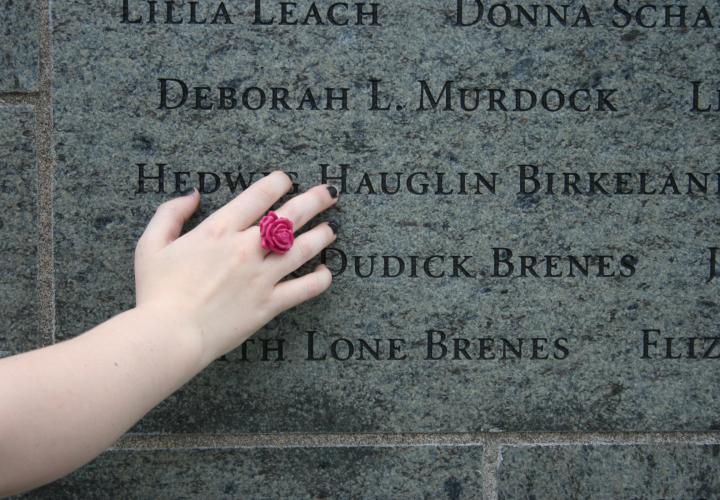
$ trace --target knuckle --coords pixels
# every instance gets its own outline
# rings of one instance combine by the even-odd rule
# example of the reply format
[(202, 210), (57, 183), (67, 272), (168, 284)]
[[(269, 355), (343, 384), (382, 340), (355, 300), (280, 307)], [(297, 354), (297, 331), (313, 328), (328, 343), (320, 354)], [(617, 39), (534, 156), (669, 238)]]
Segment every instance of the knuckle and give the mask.
[(251, 258), (251, 253), (249, 249), (248, 245), (242, 243), (234, 245), (233, 253), (235, 260), (236, 264), (240, 264), (243, 265), (247, 263)]
[(310, 248), (304, 243), (298, 242), (297, 247), (297, 257), (298, 261), (302, 264), (308, 260), (312, 257), (312, 253)]
[(264, 183), (259, 183), (255, 186), (263, 203), (270, 204), (275, 202), (277, 197), (275, 193), (269, 186)]
[(293, 221), (294, 221), (295, 225), (302, 225), (304, 217), (304, 210), (302, 206), (299, 206), (296, 200), (300, 200), (300, 198), (296, 198), (294, 203), (292, 202), (288, 203), (281, 208), (284, 212), (284, 216)]
[(157, 207), (156, 212), (158, 214), (167, 215), (171, 215), (175, 213), (175, 204), (171, 202), (174, 200), (169, 200), (162, 203)]
[(261, 233), (259, 225), (256, 224), (242, 231), (244, 237), (248, 239), (250, 241), (254, 241), (260, 238)]
[(203, 232), (206, 237), (212, 239), (216, 240), (222, 238), (226, 233), (227, 235), (229, 229), (227, 224), (221, 220), (206, 220), (207, 224), (204, 225)]
[(311, 274), (306, 281), (304, 288), (305, 298), (312, 298), (319, 294), (322, 290), (322, 282), (316, 274)]
[(286, 187), (286, 189), (290, 189), (292, 185), (292, 180), (288, 174), (282, 170), (277, 170), (273, 172), (276, 176), (282, 179)]
[(328, 194), (327, 190), (323, 185), (314, 187), (312, 194), (314, 198), (314, 203), (318, 206), (323, 206), (327, 204), (327, 200)]

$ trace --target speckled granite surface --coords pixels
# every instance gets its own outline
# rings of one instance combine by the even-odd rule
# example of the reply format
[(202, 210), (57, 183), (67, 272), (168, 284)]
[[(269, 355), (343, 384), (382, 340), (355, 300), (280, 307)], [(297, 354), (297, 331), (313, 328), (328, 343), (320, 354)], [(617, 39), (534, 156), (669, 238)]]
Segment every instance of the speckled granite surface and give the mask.
[(0, 92), (34, 90), (37, 84), (39, 55), (39, 9), (38, 2), (34, 0), (6, 0), (0, 3)]
[(37, 326), (36, 301), (36, 274), (37, 270), (36, 255), (37, 242), (36, 211), (36, 152), (34, 140), (35, 122), (31, 106), (7, 107), (0, 105), (0, 202), (0, 288), (0, 315), (3, 319), (3, 326), (0, 330), (0, 357), (24, 352), (41, 346)]
[(108, 451), (89, 464), (67, 477), (17, 498), (106, 498), (110, 497), (137, 498), (261, 498), (265, 499), (310, 498), (335, 498), (482, 499), (482, 447), (418, 447), (289, 448), (283, 449), (267, 448), (214, 450)]
[(630, 498), (640, 500), (693, 498), (716, 498), (720, 487), (720, 445), (670, 445), (570, 446), (512, 447), (502, 448), (502, 461), (498, 473), (498, 500), (587, 498), (612, 500), (620, 498)]
[[(719, 246), (718, 194), (711, 191), (720, 153), (718, 113), (691, 113), (692, 81), (702, 81), (703, 103), (711, 101), (719, 70), (712, 30), (657, 28), (494, 28), (484, 24), (466, 28), (455, 27), (446, 4), (428, 0), (383, 2), (383, 27), (253, 26), (251, 3), (232, 6), (234, 24), (214, 26), (122, 24), (119, 2), (95, 0), (85, 4), (62, 2), (53, 4), (54, 110), (56, 133), (55, 255), (58, 339), (70, 338), (134, 304), (132, 251), (157, 204), (175, 195), (175, 175), (198, 187), (202, 171), (209, 192), (218, 174), (221, 187), (203, 196), (202, 208), (187, 229), (239, 193), (228, 186), (241, 175), (281, 168), (295, 174), (300, 191), (322, 181), (323, 163), (334, 176), (347, 164), (347, 183), (336, 210), (321, 215), (343, 223), (335, 247), (347, 254), (349, 267), (324, 295), (277, 318), (258, 333), (246, 362), (239, 350), (218, 361), (151, 412), (133, 430), (137, 432), (348, 432), (526, 430), (708, 430), (720, 428), (720, 402), (708, 389), (720, 375), (720, 364), (710, 359), (661, 359), (663, 337), (718, 336), (718, 280), (707, 282), (708, 247)], [(487, 95), (479, 111), (419, 111), (422, 79), (438, 94), (447, 79), (458, 85), (511, 89), (593, 89), (592, 108), (599, 107), (597, 89), (618, 89), (609, 100), (618, 111), (487, 111)], [(348, 87), (351, 107), (346, 111), (218, 110), (217, 86), (238, 88), (282, 86), (295, 96), (306, 88)], [(562, 173), (576, 173), (586, 189), (592, 172), (630, 172), (637, 193), (640, 173), (648, 173), (656, 191), (670, 172), (682, 179), (686, 171), (710, 173), (710, 194), (563, 194)], [(189, 87), (211, 86), (215, 109), (160, 109), (161, 78), (183, 80)], [(308, 361), (308, 331), (314, 331), (318, 350), (382, 338), (383, 360)], [(559, 255), (553, 277), (519, 276), (519, 256)], [(397, 195), (379, 194), (380, 171), (414, 176), (414, 190), (427, 180), (430, 193), (418, 196), (404, 184)], [(496, 194), (457, 194), (462, 172), (470, 185), (475, 173), (497, 174)], [(520, 165), (538, 164), (543, 191), (519, 195)], [(516, 270), (512, 277), (493, 276), (494, 247), (512, 249)], [(369, 111), (370, 79), (382, 79), (382, 95), (404, 110)], [(444, 359), (427, 359), (429, 330), (443, 330), (449, 350)], [(285, 342), (284, 361), (257, 361), (261, 340)], [(382, 256), (402, 257), (406, 268), (402, 277), (382, 277)], [(150, 177), (165, 163), (165, 193), (155, 192), (159, 182), (149, 179), (139, 194), (139, 163)], [(569, 256), (589, 256), (589, 276), (569, 276)], [(442, 278), (428, 277), (419, 259), (417, 277), (411, 277), (412, 255), (422, 259), (442, 254), (428, 265), (431, 273), (446, 272)], [(403, 338), (406, 360), (388, 360), (389, 338)], [(651, 338), (653, 359), (642, 359), (643, 329), (659, 329)], [(365, 273), (376, 255), (376, 274), (362, 279), (351, 270), (356, 255)], [(439, 172), (455, 194), (435, 194)], [(591, 7), (598, 20), (609, 18), (602, 2)], [(546, 193), (548, 172), (555, 172), (555, 194)], [(600, 277), (603, 258), (612, 277)], [(451, 262), (454, 254), (471, 277)], [(327, 263), (338, 270), (337, 251)], [(615, 177), (601, 181), (612, 191)], [(393, 275), (398, 261), (388, 257)]]

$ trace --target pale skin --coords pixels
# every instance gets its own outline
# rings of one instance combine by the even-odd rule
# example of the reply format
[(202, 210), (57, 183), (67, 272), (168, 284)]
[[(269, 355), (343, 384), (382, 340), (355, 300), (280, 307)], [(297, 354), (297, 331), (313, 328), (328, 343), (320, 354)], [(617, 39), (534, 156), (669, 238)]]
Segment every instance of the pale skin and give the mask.
[[(316, 255), (337, 238), (328, 224), (324, 222), (297, 236), (291, 249), (282, 256), (262, 248), (258, 221), (292, 186), (292, 181), (283, 171), (275, 171), (255, 183), (181, 237), (183, 225), (199, 207), (200, 195), (196, 189), (191, 195), (178, 197), (160, 205), (139, 240), (135, 252), (136, 306), (73, 338), (43, 348), (0, 359), (0, 497), (24, 492), (62, 477), (94, 459), (114, 443), (156, 405), (171, 395), (216, 359), (240, 346), (246, 339), (279, 314), (324, 292), (332, 283), (332, 274), (324, 264), (300, 277), (279, 281)], [(318, 214), (336, 203), (326, 185), (317, 185), (285, 202), (275, 213), (293, 221), (295, 233)]]

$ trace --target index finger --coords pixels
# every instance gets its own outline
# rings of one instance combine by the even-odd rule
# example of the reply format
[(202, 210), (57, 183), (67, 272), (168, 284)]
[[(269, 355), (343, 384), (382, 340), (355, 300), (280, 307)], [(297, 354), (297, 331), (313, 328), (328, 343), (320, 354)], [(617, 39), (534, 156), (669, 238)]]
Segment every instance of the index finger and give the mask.
[(261, 217), (285, 194), (292, 188), (292, 181), (288, 175), (281, 170), (276, 170), (263, 178), (254, 182), (242, 193), (230, 201), (207, 218), (205, 222), (214, 225), (231, 230), (241, 231), (252, 225), (255, 221)]

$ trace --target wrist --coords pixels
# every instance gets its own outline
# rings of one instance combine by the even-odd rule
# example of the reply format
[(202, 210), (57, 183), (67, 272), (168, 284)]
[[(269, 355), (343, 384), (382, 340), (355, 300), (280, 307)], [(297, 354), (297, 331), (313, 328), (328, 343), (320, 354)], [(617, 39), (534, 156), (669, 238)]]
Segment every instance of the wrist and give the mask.
[(201, 371), (213, 361), (212, 356), (208, 351), (202, 330), (195, 322), (179, 313), (177, 307), (168, 307), (158, 304), (142, 304), (133, 308), (131, 312), (143, 321), (157, 326), (154, 330), (160, 334), (166, 336), (166, 341), (183, 350), (197, 373)]

